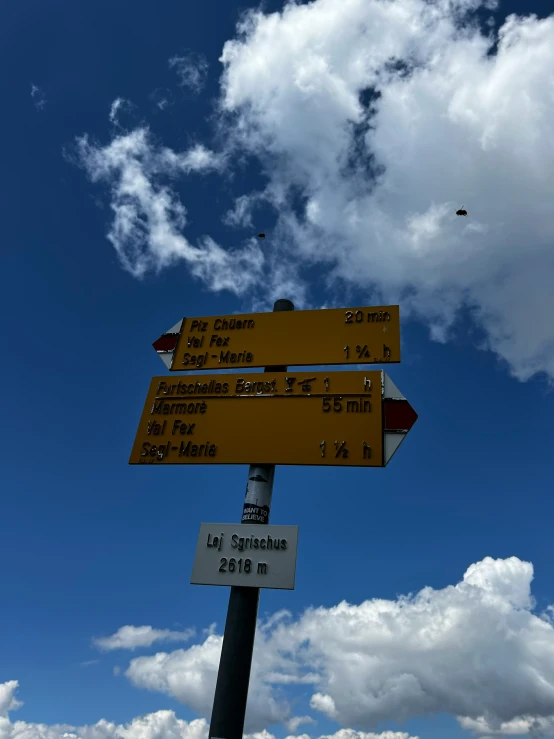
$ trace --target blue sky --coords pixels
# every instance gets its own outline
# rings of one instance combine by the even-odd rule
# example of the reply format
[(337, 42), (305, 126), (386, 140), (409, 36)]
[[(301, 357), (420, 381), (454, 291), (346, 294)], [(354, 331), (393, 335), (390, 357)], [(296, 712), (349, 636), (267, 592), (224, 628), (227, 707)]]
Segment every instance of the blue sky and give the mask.
[[(298, 6), (164, 2), (39, 3), (34, 0), (5, 6), (0, 13), (3, 165), (1, 169), (4, 450), (0, 528), (0, 737), (58, 738), (68, 731), (80, 737), (172, 737), (206, 739), (229, 590), (188, 584), (200, 522), (241, 520), (247, 466), (131, 468), (127, 463), (150, 378), (166, 372), (150, 343), (182, 317), (270, 310), (275, 299), (288, 297), (299, 309), (399, 303), (402, 317), (402, 362), (387, 370), (420, 417), (387, 469), (278, 467), (270, 522), (301, 527), (295, 591), (262, 591), (246, 732), (259, 738), (309, 735), (313, 739), (350, 729), (349, 739), (398, 739), (554, 733), (554, 649), (551, 517), (554, 361), (551, 194), (554, 190), (554, 17), (546, 0), (508, 2), (393, 0), (319, 0)], [(465, 205), (468, 219), (453, 215)]]

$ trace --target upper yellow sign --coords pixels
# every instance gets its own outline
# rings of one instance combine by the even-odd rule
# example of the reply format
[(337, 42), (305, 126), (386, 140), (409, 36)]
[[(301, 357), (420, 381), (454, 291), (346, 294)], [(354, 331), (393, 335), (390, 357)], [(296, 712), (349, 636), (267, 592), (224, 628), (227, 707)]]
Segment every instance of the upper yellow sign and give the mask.
[(154, 347), (171, 371), (177, 371), (276, 366), (338, 365), (396, 363), (400, 362), (400, 333), (399, 306), (292, 311), (192, 318), (186, 318), (171, 331), (163, 335), (154, 343)]

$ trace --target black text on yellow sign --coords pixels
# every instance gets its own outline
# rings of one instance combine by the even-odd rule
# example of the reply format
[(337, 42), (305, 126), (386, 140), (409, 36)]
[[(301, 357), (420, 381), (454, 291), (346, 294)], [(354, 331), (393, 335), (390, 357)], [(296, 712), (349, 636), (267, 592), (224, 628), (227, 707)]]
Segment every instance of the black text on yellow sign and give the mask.
[(153, 378), (142, 415), (130, 459), (130, 464), (249, 464), (253, 459), (272, 464), (361, 466), (383, 466), (382, 372), (378, 371), (361, 372), (257, 373), (242, 375), (198, 376), (176, 381), (167, 376)]
[(213, 316), (184, 319), (170, 369), (174, 371), (183, 371), (281, 365), (293, 366), (396, 363), (400, 362), (400, 330), (399, 305), (361, 308), (290, 311), (229, 316)]

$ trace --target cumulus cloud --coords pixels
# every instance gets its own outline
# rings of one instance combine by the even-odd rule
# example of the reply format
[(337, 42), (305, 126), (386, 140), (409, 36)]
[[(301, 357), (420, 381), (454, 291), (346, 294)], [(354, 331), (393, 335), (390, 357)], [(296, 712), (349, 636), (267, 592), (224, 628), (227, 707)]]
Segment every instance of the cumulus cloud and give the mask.
[(297, 716), (293, 717), (286, 722), (286, 727), (288, 731), (294, 734), (300, 725), (305, 724), (312, 724), (316, 723), (312, 716)]
[[(18, 686), (18, 681), (11, 681), (0, 685), (0, 739), (208, 739), (209, 724), (202, 718), (188, 722), (178, 718), (172, 710), (162, 710), (135, 718), (127, 724), (118, 724), (102, 719), (95, 724), (78, 727), (65, 724), (50, 725), (20, 721), (11, 722), (7, 712), (15, 710), (20, 704), (14, 699), (14, 693)], [(331, 736), (320, 737), (320, 739), (419, 739), (402, 732), (387, 732), (377, 735), (348, 730), (342, 730)], [(253, 734), (245, 734), (243, 739), (276, 739), (266, 730)], [(311, 739), (306, 734), (297, 737), (291, 736), (286, 739)]]
[(403, 732), (385, 731), (378, 734), (352, 730), (353, 729), (341, 729), (334, 734), (321, 737), (320, 739), (420, 739), (417, 737), (410, 737), (409, 733)]
[(191, 52), (181, 55), (173, 56), (168, 62), (170, 68), (174, 69), (178, 77), (180, 87), (188, 88), (198, 94), (203, 88), (205, 84), (209, 65), (204, 55)]
[(0, 684), (0, 717), (7, 718), (10, 711), (16, 710), (24, 704), (15, 698), (15, 693), (19, 684), (17, 680), (13, 680)]
[(139, 647), (148, 647), (157, 642), (180, 641), (188, 641), (195, 633), (194, 629), (188, 629), (181, 632), (164, 629), (156, 629), (149, 625), (143, 626), (138, 626), (126, 625), (119, 628), (118, 631), (111, 635), (106, 637), (95, 638), (92, 643), (103, 651), (110, 651), (120, 649), (128, 649), (133, 650)]
[(204, 718), (187, 722), (176, 717), (174, 711), (162, 710), (133, 719), (129, 724), (119, 725), (102, 719), (95, 724), (79, 727), (63, 724), (48, 725), (39, 723), (29, 723), (22, 721), (11, 721), (7, 712), (15, 710), (20, 704), (14, 699), (14, 693), (18, 686), (18, 681), (11, 681), (0, 685), (0, 739), (208, 739), (208, 724)]
[[(310, 608), (295, 621), (288, 612), (282, 610), (258, 625), (248, 706), (248, 731), (259, 731), (269, 724), (288, 721), (289, 731), (295, 731), (304, 719), (293, 718), (287, 688), (301, 684), (311, 691), (310, 708), (343, 726), (354, 726), (373, 732), (383, 721), (402, 721), (432, 713), (450, 713), (464, 726), (484, 735), (539, 727), (544, 732), (554, 733), (554, 627), (548, 618), (535, 614), (531, 588), (533, 565), (513, 557), (504, 560), (487, 558), (470, 566), (459, 583), (437, 590), (427, 586), (417, 593), (398, 597), (396, 601), (373, 599), (357, 605), (343, 602), (331, 608)], [(202, 714), (209, 712), (213, 698), (222, 638), (211, 634), (203, 643), (171, 652), (133, 659), (125, 673), (135, 686), (166, 693)]]
[(209, 634), (203, 643), (194, 645), (186, 650), (180, 649), (170, 653), (161, 652), (151, 657), (139, 657), (132, 660), (125, 674), (137, 687), (169, 694), (186, 704), (201, 715), (210, 715), (213, 699), (221, 650), (222, 637)]
[(472, 731), (473, 734), (484, 739), (489, 736), (529, 736), (533, 739), (538, 739), (539, 737), (552, 736), (554, 729), (552, 718), (538, 718), (530, 716), (506, 722), (497, 722), (492, 729), (483, 715), (477, 719), (464, 718), (458, 719), (462, 728)]
[[(428, 321), (435, 339), (447, 339), (462, 306), (467, 306), (486, 333), (482, 347), (493, 349), (522, 381), (541, 371), (554, 377), (554, 331), (549, 317), (554, 311), (551, 277), (554, 270), (554, 223), (551, 213), (551, 194), (554, 190), (554, 139), (550, 133), (554, 112), (554, 18), (508, 16), (496, 37), (479, 29), (474, 11), (495, 6), (478, 0), (393, 0), (320, 0), (307, 4), (289, 3), (280, 14), (249, 10), (237, 28), (237, 38), (224, 44), (220, 130), (236, 150), (257, 157), (269, 182), (264, 195), (277, 212), (281, 248), (307, 260), (327, 264), (330, 275), (361, 287), (379, 287), (387, 301), (400, 301), (405, 315), (409, 311)], [(237, 219), (247, 210), (239, 197), (236, 208)], [(466, 207), (469, 218), (455, 217), (456, 208)]]
[[(311, 710), (337, 722), (341, 727), (356, 726), (360, 731), (341, 729), (334, 739), (372, 739), (381, 722), (400, 722), (429, 714), (448, 713), (457, 718), (461, 727), (481, 736), (529, 734), (533, 736), (554, 735), (554, 631), (549, 608), (541, 615), (534, 614), (535, 602), (531, 592), (533, 565), (514, 557), (502, 560), (488, 557), (469, 566), (460, 582), (438, 590), (429, 587), (393, 600), (373, 599), (357, 604), (342, 602), (332, 607), (309, 608), (295, 620), (285, 609), (259, 622), (253, 660), (246, 729), (256, 739), (268, 739), (267, 725), (283, 723), (292, 735), (304, 724), (314, 723), (314, 716), (292, 716), (291, 687), (300, 686), (310, 697)], [(204, 716), (211, 712), (222, 641), (211, 626), (202, 642), (189, 647), (132, 659), (124, 675), (136, 686), (171, 696)], [(0, 736), (4, 739), (21, 736), (23, 723), (10, 723), (8, 713), (21, 705), (15, 697), (18, 681), (0, 684)], [(191, 725), (179, 721), (172, 712), (159, 712), (131, 723), (126, 730), (131, 739), (132, 725), (143, 726), (145, 737), (152, 725), (171, 735), (186, 737)], [(175, 632), (149, 629), (142, 632), (122, 628), (116, 632), (113, 644), (131, 647), (153, 643), (152, 635)], [(103, 722), (84, 729), (63, 727), (63, 732), (85, 739), (120, 735), (125, 729)], [(46, 739), (57, 737), (62, 729), (34, 724)], [(379, 739), (405, 739), (404, 735), (384, 732)], [(35, 730), (27, 727), (31, 739)]]

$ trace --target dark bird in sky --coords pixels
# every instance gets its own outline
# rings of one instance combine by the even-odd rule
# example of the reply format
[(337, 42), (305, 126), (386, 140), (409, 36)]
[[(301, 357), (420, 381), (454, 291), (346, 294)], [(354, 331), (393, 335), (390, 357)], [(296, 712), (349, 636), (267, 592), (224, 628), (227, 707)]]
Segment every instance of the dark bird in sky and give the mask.
[(260, 238), (265, 238), (265, 234), (263, 233), (259, 233), (258, 236)]
[(467, 216), (467, 210), (466, 210), (462, 208), (456, 211), (456, 215), (461, 216)]

